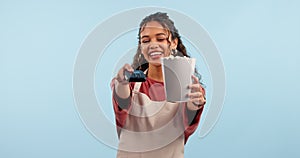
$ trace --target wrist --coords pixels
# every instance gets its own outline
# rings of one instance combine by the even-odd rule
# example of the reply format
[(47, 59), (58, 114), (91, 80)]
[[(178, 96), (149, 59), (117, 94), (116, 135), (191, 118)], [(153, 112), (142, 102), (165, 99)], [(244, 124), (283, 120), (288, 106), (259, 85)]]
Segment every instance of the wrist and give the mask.
[(202, 106), (191, 101), (187, 102), (187, 108), (191, 111), (195, 111), (199, 110)]
[(192, 104), (198, 108), (199, 108), (203, 105), (198, 102), (192, 102)]

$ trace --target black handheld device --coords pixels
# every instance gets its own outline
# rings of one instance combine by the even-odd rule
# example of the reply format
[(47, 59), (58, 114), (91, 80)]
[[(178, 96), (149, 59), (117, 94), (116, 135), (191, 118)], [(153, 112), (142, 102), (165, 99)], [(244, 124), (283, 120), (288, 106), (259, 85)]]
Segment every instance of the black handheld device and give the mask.
[(130, 73), (132, 72), (125, 71), (125, 80), (127, 80), (129, 82), (144, 82), (146, 81), (146, 77), (143, 71), (139, 70), (134, 70), (134, 72)]

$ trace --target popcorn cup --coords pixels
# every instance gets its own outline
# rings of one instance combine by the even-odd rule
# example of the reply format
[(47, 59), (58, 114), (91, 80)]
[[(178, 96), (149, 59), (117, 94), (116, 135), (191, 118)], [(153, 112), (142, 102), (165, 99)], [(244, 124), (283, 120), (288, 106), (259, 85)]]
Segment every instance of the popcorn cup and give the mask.
[(166, 100), (170, 102), (187, 102), (188, 98), (187, 94), (190, 93), (190, 89), (188, 89), (188, 85), (192, 84), (192, 74), (194, 74), (195, 68), (196, 59), (194, 58), (180, 57), (174, 57), (173, 56), (169, 57), (161, 58), (162, 68), (164, 81), (164, 85), (166, 97)]

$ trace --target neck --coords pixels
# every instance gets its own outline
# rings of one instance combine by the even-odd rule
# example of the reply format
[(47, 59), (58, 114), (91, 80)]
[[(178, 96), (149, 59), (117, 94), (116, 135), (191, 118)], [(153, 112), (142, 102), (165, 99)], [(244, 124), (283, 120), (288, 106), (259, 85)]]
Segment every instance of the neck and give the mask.
[(154, 80), (161, 82), (163, 82), (162, 66), (161, 65), (157, 66), (150, 64), (149, 63), (148, 73), (148, 77)]

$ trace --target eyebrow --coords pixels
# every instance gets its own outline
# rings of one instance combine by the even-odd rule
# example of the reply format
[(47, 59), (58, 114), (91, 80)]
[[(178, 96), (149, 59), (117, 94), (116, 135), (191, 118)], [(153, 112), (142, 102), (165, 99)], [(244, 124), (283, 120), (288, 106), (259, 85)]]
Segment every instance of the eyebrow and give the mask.
[[(159, 36), (163, 35), (167, 36), (167, 34), (163, 33), (159, 33), (154, 36)], [(140, 38), (148, 38), (149, 36), (150, 35), (145, 35)]]

